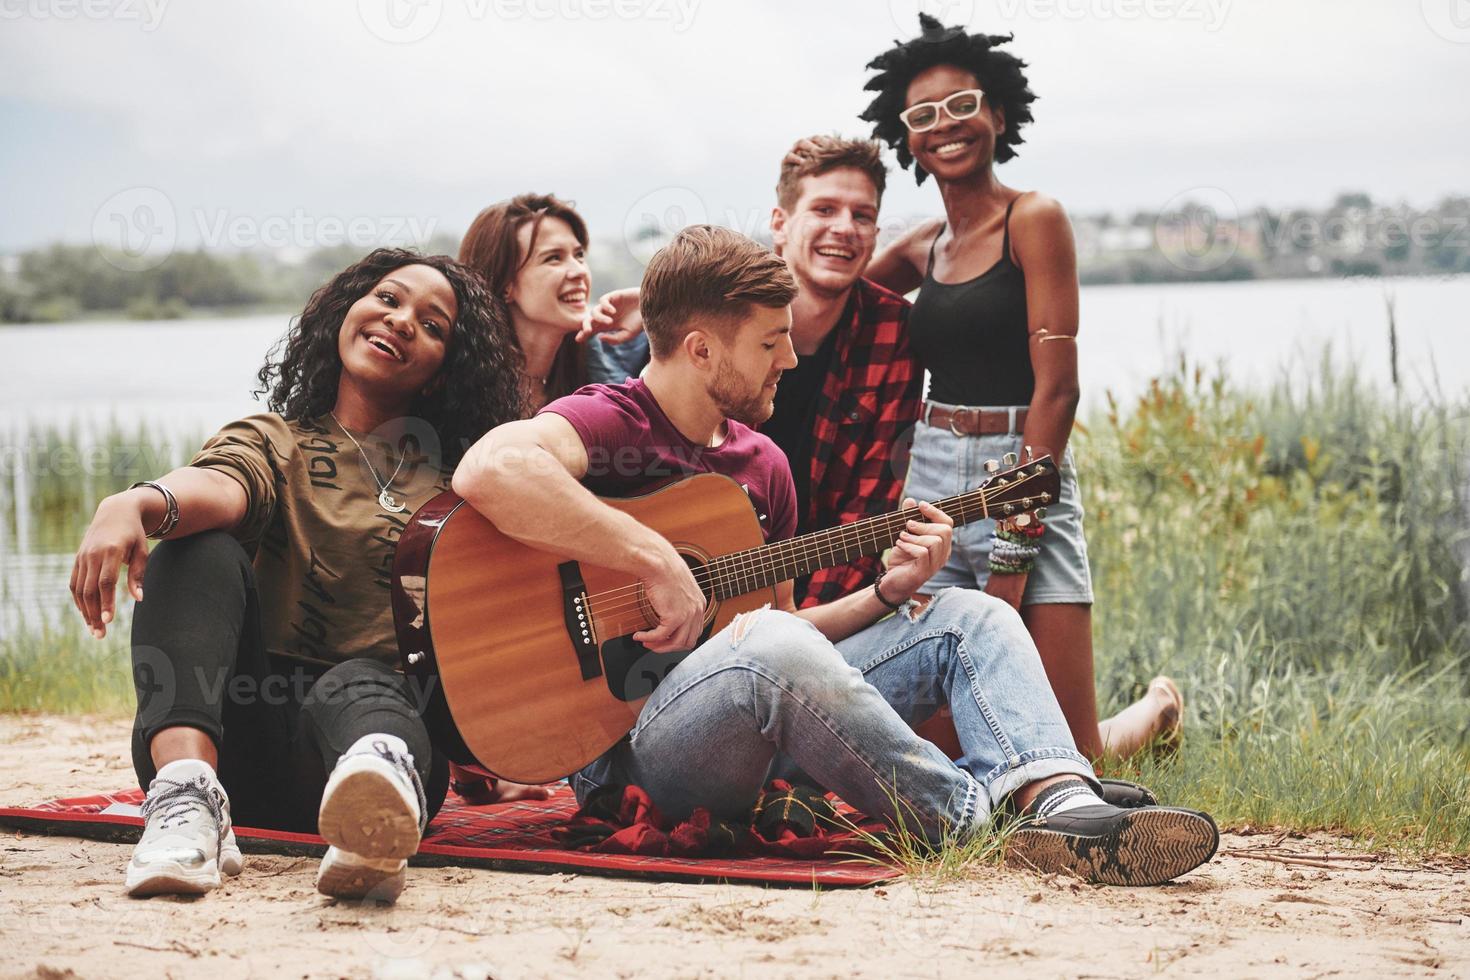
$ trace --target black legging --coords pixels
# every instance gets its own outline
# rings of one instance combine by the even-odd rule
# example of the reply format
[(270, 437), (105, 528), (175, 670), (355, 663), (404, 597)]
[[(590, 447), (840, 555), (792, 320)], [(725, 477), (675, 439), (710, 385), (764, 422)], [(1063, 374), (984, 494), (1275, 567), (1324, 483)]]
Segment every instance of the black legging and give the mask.
[(150, 557), (144, 581), (145, 601), (136, 605), (132, 630), (133, 675), (139, 704), (132, 740), (133, 761), (140, 783), (145, 789), (156, 774), (149, 747), (157, 731), (172, 726), (195, 727), (210, 736), (218, 749), (218, 775), (230, 798), (233, 820), (240, 825), (313, 833), (325, 780), (341, 754), (363, 735), (386, 732), (404, 739), (413, 757), (433, 815), (442, 804), (448, 785), (448, 761), (433, 749), (412, 687), (405, 677), (375, 659), (352, 659), (325, 670), (271, 656), (264, 649), (254, 569), (240, 543), (223, 532), (213, 531), (159, 544)]

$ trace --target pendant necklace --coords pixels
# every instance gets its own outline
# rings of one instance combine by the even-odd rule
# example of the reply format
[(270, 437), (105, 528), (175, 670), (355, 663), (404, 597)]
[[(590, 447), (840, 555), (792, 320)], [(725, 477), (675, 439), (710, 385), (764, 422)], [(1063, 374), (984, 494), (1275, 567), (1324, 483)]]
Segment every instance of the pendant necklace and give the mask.
[(384, 510), (394, 513), (401, 513), (406, 509), (406, 505), (397, 501), (389, 492), (392, 482), (397, 476), (406, 458), (406, 453), (401, 455), (399, 462), (392, 475), (386, 482), (379, 479), (377, 472), (364, 450), (355, 438), (336, 417), (334, 413), (329, 411), (330, 416), (354, 444), (366, 464), (375, 483), (379, 488), (378, 503)]

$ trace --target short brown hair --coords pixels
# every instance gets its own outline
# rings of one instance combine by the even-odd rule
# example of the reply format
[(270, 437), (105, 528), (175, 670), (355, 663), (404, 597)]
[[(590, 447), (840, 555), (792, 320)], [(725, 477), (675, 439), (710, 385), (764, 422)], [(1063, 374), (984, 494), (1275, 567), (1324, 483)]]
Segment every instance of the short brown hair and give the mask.
[(782, 164), (776, 189), (778, 205), (785, 210), (790, 211), (798, 202), (801, 179), (810, 176), (818, 176), (839, 168), (855, 168), (866, 174), (874, 183), (880, 203), (885, 188), (886, 180), (886, 167), (881, 158), (881, 145), (875, 140), (851, 139), (835, 135), (815, 135), (799, 140), (788, 153)]
[(776, 309), (790, 305), (798, 289), (784, 261), (765, 247), (729, 229), (708, 225), (693, 225), (682, 230), (653, 256), (645, 271), (640, 292), (640, 307), (653, 356), (670, 356), (690, 330), (705, 324), (725, 333), (748, 316), (752, 304)]

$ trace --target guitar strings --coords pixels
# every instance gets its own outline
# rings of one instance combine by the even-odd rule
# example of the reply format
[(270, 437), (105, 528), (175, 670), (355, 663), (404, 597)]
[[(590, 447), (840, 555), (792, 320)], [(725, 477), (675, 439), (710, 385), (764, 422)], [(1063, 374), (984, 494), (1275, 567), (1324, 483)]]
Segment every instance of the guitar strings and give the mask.
[[(864, 538), (871, 537), (876, 544), (884, 536), (893, 537), (912, 519), (922, 520), (922, 514), (916, 507), (841, 527), (721, 556), (692, 572), (703, 592), (731, 586), (750, 592), (745, 586), (764, 587), (763, 573), (806, 559), (827, 557), (836, 560), (839, 550), (848, 561), (848, 551), (856, 547), (861, 558)], [(964, 522), (989, 515), (989, 507), (993, 497), (1011, 493), (1045, 474), (1026, 474), (1007, 486), (989, 489), (981, 487), (938, 502), (942, 509)], [(594, 618), (610, 618), (643, 609), (642, 582), (586, 596), (586, 609)], [(769, 554), (763, 559), (758, 557), (762, 551)], [(971, 512), (978, 503), (979, 514)]]
[[(741, 589), (736, 595), (753, 590), (745, 588), (748, 583), (756, 588), (764, 587), (762, 574), (777, 565), (784, 566), (796, 557), (821, 559), (823, 554), (835, 560), (839, 549), (847, 561), (850, 547), (858, 546), (860, 556), (865, 527), (872, 533), (880, 528), (891, 537), (896, 529), (894, 521), (903, 526), (910, 519), (922, 519), (922, 513), (913, 508), (812, 535), (807, 535), (719, 557), (709, 565), (692, 571), (702, 588), (710, 586), (734, 586)], [(587, 596), (589, 611), (594, 600), (602, 601), (632, 599), (591, 611), (596, 615), (614, 616), (642, 608), (641, 582)], [(937, 502), (964, 521), (974, 519), (970, 509), (977, 502), (980, 506), (980, 516), (988, 516), (989, 497), (984, 487)], [(1027, 474), (1005, 487), (988, 491), (993, 496), (1010, 493), (1044, 474)], [(804, 538), (829, 536), (835, 530), (841, 536), (824, 548), (820, 540), (803, 542)], [(757, 555), (764, 551), (780, 557), (757, 562)], [(714, 576), (715, 583), (706, 582), (710, 574)]]

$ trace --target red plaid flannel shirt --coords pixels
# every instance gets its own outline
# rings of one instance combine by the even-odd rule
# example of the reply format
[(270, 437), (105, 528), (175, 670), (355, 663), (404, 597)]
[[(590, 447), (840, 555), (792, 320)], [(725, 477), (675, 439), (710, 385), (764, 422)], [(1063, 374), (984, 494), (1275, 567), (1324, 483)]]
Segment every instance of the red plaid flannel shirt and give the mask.
[[(898, 510), (914, 427), (920, 415), (923, 373), (909, 345), (906, 325), (909, 303), (900, 296), (863, 278), (855, 285), (850, 319), (838, 323), (833, 365), (816, 404), (807, 513), (800, 515), (799, 534)], [(801, 608), (829, 602), (871, 584), (881, 567), (875, 556), (820, 571), (796, 583), (796, 603)]]

